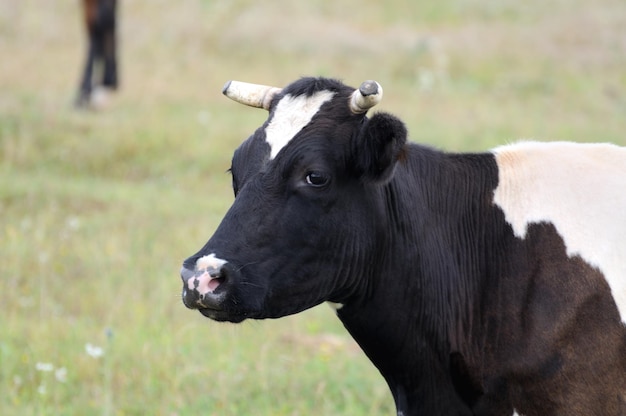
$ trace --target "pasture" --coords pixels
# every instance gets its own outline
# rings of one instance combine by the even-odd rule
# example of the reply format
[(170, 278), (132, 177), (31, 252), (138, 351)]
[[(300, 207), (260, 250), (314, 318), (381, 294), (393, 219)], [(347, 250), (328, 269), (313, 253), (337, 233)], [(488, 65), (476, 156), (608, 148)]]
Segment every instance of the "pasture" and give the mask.
[(101, 110), (79, 111), (72, 108), (86, 46), (77, 0), (0, 0), (0, 305), (0, 415), (309, 415), (316, 414), (365, 415), (394, 414), (393, 402), (384, 382), (325, 304), (294, 317), (235, 325), (215, 323), (184, 307), (180, 299), (180, 264), (207, 241), (233, 199), (227, 171), (234, 148), (264, 121), (267, 113), (231, 102), (220, 93), (223, 83), (230, 79), (281, 86), (305, 74), (338, 77), (356, 87), (365, 79), (376, 79), (386, 91), (378, 110), (394, 113), (407, 123), (410, 139), (449, 150), (480, 151), (519, 139), (597, 141), (626, 145), (626, 1), (534, 0), (450, 0), (431, 2), (388, 1), (298, 2), (120, 0), (120, 89)]

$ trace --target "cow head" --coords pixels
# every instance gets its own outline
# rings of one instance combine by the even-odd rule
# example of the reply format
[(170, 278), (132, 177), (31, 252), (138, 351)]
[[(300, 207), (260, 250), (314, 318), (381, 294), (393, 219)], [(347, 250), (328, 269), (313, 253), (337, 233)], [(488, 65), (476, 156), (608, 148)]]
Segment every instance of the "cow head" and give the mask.
[(234, 153), (231, 170), (235, 200), (214, 234), (200, 251), (186, 260), (181, 271), (184, 304), (213, 319), (238, 322), (248, 318), (273, 318), (296, 313), (325, 301), (348, 302), (364, 294), (371, 276), (381, 271), (376, 269), (384, 244), (384, 204), (380, 196), (383, 186), (392, 178), (395, 167), (402, 154), (406, 140), (406, 130), (402, 122), (389, 114), (379, 113), (369, 118), (365, 114), (382, 97), (382, 88), (375, 81), (367, 81), (356, 90), (334, 80), (319, 78), (303, 78), (282, 89), (235, 82), (226, 83), (224, 94), (239, 102), (268, 110), (269, 118)]

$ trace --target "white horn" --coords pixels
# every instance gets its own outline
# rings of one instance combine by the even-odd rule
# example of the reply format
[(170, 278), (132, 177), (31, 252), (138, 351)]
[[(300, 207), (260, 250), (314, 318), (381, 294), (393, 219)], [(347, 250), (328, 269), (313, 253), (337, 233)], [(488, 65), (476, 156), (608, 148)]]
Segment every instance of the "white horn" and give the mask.
[(256, 108), (263, 108), (268, 111), (273, 97), (283, 89), (274, 87), (237, 81), (229, 81), (223, 86), (222, 93), (234, 101)]
[(353, 92), (349, 103), (351, 111), (356, 114), (361, 114), (366, 112), (381, 101), (383, 94), (383, 90), (381, 85), (375, 81), (369, 80), (362, 83), (358, 89)]

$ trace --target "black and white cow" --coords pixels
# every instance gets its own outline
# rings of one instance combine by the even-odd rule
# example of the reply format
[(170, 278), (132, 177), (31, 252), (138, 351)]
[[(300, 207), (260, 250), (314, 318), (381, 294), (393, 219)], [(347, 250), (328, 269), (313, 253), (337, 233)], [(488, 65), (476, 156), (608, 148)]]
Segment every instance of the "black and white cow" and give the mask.
[(395, 399), (398, 415), (626, 415), (626, 148), (605, 144), (588, 144), (523, 142), (476, 154), (447, 153), (407, 141), (404, 123), (384, 112), (367, 117), (366, 112), (382, 98), (382, 88), (375, 82), (365, 82), (357, 91), (333, 79), (303, 78), (282, 89), (229, 82), (223, 93), (239, 102), (269, 110), (269, 119), (236, 150), (231, 164), (235, 201), (212, 237), (198, 253), (185, 260), (182, 270), (184, 304), (215, 320), (237, 322), (247, 319), (278, 318), (330, 301), (336, 308), (338, 317), (385, 378)]

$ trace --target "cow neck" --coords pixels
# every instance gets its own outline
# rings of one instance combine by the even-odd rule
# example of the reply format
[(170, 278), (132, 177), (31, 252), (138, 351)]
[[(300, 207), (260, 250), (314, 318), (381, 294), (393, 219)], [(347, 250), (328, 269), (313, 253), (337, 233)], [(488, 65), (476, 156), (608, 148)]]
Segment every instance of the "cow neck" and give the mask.
[[(337, 313), (348, 330), (387, 380), (397, 402), (402, 399), (411, 408), (411, 392), (427, 378), (437, 376), (437, 372), (446, 367), (451, 354), (457, 353), (462, 357), (477, 356), (478, 343), (472, 334), (479, 333), (480, 320), (476, 306), (482, 301), (471, 296), (479, 296), (485, 277), (492, 274), (488, 270), (480, 248), (490, 233), (486, 229), (492, 211), (491, 194), (497, 183), (497, 169), (490, 155), (449, 156), (418, 146), (412, 146), (409, 161), (399, 166), (392, 181), (380, 190), (380, 197), (384, 200), (382, 217), (388, 236), (384, 240), (387, 248), (381, 256), (384, 263), (379, 276), (373, 276), (371, 295), (358, 304), (348, 304)], [(405, 368), (415, 368), (413, 372), (407, 373)], [(452, 385), (441, 388), (455, 390)]]

